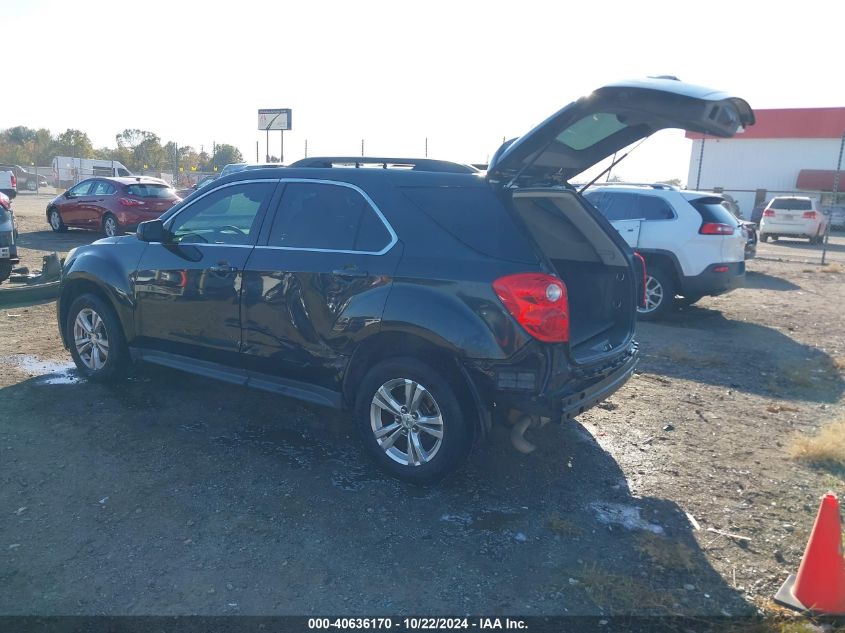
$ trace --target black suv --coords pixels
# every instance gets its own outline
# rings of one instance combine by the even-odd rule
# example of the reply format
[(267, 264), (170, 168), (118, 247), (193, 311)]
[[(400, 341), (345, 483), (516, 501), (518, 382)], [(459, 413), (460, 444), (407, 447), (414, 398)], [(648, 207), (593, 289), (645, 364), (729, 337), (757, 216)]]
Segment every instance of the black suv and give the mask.
[(727, 137), (754, 121), (750, 107), (740, 99), (667, 79), (651, 79), (608, 86), (566, 107), (526, 135), (501, 147), (484, 176), (465, 166), (440, 161), (397, 159), (305, 159), (286, 168), (255, 169), (223, 177), (181, 201), (159, 219), (141, 224), (136, 235), (108, 238), (70, 252), (65, 260), (58, 310), (60, 332), (82, 375), (105, 381), (119, 376), (131, 360), (147, 361), (350, 411), (367, 448), (384, 470), (413, 481), (434, 481), (457, 467), (497, 413), (516, 411), (534, 421), (565, 420), (582, 413), (626, 383), (638, 361), (634, 337), (637, 304), (643, 292), (640, 261), (613, 228), (566, 181), (621, 148), (664, 127), (679, 127)]

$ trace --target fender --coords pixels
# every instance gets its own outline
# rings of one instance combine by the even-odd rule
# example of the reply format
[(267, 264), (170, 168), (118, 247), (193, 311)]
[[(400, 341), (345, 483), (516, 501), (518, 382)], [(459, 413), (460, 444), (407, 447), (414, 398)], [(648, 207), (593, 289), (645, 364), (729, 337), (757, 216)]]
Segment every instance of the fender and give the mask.
[(672, 262), (673, 270), (677, 279), (681, 280), (684, 276), (680, 263), (675, 253), (661, 249), (637, 248), (636, 250), (647, 259), (649, 255), (656, 255), (666, 257)]
[(134, 280), (132, 276), (143, 252), (147, 245), (132, 236), (121, 236), (100, 240), (94, 244), (109, 242), (119, 246), (115, 249), (92, 248), (85, 246), (77, 248), (64, 263), (57, 304), (57, 314), (63, 343), (67, 346), (64, 330), (64, 322), (71, 303), (78, 295), (88, 291), (93, 287), (106, 298), (114, 309), (119, 319), (127, 341), (134, 339), (135, 327), (135, 311)]
[(468, 293), (460, 293), (460, 284), (444, 281), (441, 286), (407, 280), (396, 279), (394, 283), (384, 309), (381, 332), (403, 332), (417, 336), (455, 357), (461, 358), (508, 359), (531, 340), (507, 313), (489, 285), (485, 291), (479, 287)]

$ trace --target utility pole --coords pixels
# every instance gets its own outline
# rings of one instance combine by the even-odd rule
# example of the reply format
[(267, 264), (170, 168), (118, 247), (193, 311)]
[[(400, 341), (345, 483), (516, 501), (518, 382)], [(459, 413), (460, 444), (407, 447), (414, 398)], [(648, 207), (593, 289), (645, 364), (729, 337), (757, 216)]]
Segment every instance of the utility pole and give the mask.
[(830, 220), (832, 216), (833, 210), (837, 203), (840, 179), (842, 158), (845, 147), (845, 130), (841, 137), (840, 147), (836, 170), (834, 176), (830, 217), (826, 226), (822, 252), (821, 265), (825, 264), (830, 232)]
[(700, 183), (703, 161), (704, 147), (706, 139), (702, 135), (698, 167), (696, 185), (696, 190), (700, 190)]
[(365, 153), (365, 143), (363, 138), (361, 141), (361, 156), (364, 157)]

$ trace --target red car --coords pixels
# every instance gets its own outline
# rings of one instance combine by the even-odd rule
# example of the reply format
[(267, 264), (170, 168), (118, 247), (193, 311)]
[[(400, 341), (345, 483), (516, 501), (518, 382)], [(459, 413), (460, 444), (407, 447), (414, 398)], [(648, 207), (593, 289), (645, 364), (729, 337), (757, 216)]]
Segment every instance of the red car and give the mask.
[(51, 201), (46, 208), (47, 220), (53, 231), (64, 232), (69, 227), (98, 230), (110, 237), (134, 230), (140, 222), (156, 219), (181, 199), (170, 185), (161, 179), (146, 177), (96, 177), (82, 181)]

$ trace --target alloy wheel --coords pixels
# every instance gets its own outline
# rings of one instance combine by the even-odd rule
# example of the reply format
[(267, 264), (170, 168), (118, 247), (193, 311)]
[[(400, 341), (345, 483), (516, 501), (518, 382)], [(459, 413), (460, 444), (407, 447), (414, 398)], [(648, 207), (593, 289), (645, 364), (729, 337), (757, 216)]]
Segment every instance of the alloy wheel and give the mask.
[(109, 237), (114, 237), (117, 233), (117, 227), (116, 222), (114, 218), (109, 216), (104, 219), (104, 233)]
[(62, 221), (60, 215), (58, 211), (54, 209), (50, 215), (50, 224), (53, 229), (57, 231), (61, 228)]
[(646, 284), (646, 303), (645, 307), (638, 307), (638, 311), (641, 313), (649, 313), (654, 311), (660, 306), (664, 299), (664, 289), (661, 283), (654, 277), (649, 274)]
[(400, 464), (410, 466), (420, 466), (429, 462), (434, 458), (442, 446), (444, 425), (441, 410), (431, 393), (422, 384), (406, 378), (396, 378), (385, 382), (377, 391), (371, 400), (370, 413), (371, 429), (378, 444), (388, 457)]
[(89, 370), (96, 371), (102, 369), (108, 360), (109, 352), (109, 342), (103, 319), (92, 308), (83, 308), (77, 315), (73, 326), (74, 345), (81, 361)]

